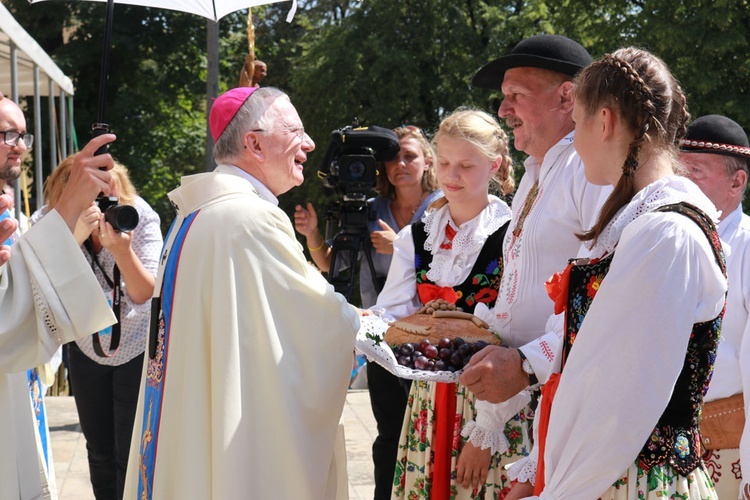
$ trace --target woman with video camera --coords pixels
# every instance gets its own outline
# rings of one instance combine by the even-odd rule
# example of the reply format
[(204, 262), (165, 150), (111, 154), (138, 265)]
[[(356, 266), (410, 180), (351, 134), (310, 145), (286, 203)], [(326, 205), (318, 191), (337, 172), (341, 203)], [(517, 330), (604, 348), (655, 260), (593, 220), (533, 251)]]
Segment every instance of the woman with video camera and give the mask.
[[(399, 141), (398, 157), (384, 164), (377, 177), (375, 190), (379, 195), (369, 201), (376, 220), (367, 224), (371, 240), (365, 244), (370, 254), (376, 275), (373, 279), (368, 265), (361, 265), (359, 274), (360, 294), (363, 308), (372, 307), (387, 276), (393, 253), (393, 243), (398, 232), (404, 227), (419, 220), (430, 203), (441, 196), (442, 192), (438, 190), (434, 164), (434, 152), (423, 131), (415, 126), (401, 126), (394, 129)], [(375, 467), (375, 500), (390, 498), (400, 433), (407, 402), (408, 381), (402, 381), (375, 363), (367, 363), (368, 387), (374, 416), (377, 422), (378, 434), (373, 445), (373, 459)], [(315, 263), (322, 272), (330, 271), (333, 250), (318, 229), (318, 217), (312, 204), (308, 203), (306, 208), (297, 205), (294, 218), (296, 230), (306, 237), (308, 249)], [(376, 288), (376, 281), (382, 284)]]
[[(138, 396), (150, 315), (150, 303), (163, 242), (158, 214), (138, 195), (129, 177), (127, 168), (117, 162), (111, 171), (113, 182), (112, 194), (119, 197), (120, 208), (127, 212), (132, 206), (137, 212), (138, 223), (132, 231), (119, 231), (109, 222), (96, 202), (79, 217), (74, 234), (106, 296), (112, 302), (113, 292), (121, 297), (119, 311), (114, 307), (119, 323), (121, 341), (118, 349), (110, 349), (110, 343), (117, 334), (110, 329), (93, 334), (68, 346), (68, 370), (82, 430), (86, 439), (91, 483), (97, 500), (122, 498), (127, 461)], [(38, 221), (56, 205), (68, 181), (75, 154), (63, 161), (46, 180), (44, 190), (45, 206), (32, 215), (32, 223)], [(113, 200), (105, 199), (111, 205)]]

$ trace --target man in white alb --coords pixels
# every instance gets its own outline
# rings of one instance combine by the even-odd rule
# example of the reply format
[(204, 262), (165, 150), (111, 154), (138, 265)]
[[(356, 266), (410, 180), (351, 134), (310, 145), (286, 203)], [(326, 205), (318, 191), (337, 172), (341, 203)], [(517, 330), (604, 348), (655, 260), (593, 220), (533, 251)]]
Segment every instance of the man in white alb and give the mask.
[[(94, 139), (83, 149), (71, 170), (71, 176), (58, 205), (45, 219), (27, 232), (12, 247), (3, 245), (0, 252), (0, 303), (0, 427), (0, 499), (57, 499), (57, 493), (48, 471), (53, 465), (46, 462), (39, 445), (39, 432), (29, 396), (27, 370), (46, 362), (60, 345), (91, 334), (114, 323), (114, 316), (73, 236), (75, 225), (81, 212), (91, 204), (100, 192), (109, 193), (112, 159), (109, 154), (95, 155), (99, 147), (114, 140), (114, 136), (107, 134)], [(7, 120), (8, 116), (0, 112), (0, 132), (7, 147), (8, 138), (23, 140), (24, 133)], [(1, 242), (17, 229), (17, 221), (9, 218), (0, 222)], [(0, 95), (0, 110), (16, 110), (17, 106)], [(12, 203), (6, 194), (0, 197), (0, 214)]]

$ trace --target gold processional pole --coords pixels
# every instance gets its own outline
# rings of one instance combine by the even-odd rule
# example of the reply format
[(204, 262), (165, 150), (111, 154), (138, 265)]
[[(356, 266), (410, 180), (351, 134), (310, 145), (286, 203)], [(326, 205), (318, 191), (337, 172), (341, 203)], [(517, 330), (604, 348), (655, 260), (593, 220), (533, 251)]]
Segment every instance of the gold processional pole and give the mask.
[(239, 82), (239, 86), (246, 86), (248, 87), (253, 86), (254, 64), (255, 58), (255, 33), (251, 10), (249, 7), (248, 12), (247, 32), (248, 44), (248, 54), (245, 59), (241, 72)]

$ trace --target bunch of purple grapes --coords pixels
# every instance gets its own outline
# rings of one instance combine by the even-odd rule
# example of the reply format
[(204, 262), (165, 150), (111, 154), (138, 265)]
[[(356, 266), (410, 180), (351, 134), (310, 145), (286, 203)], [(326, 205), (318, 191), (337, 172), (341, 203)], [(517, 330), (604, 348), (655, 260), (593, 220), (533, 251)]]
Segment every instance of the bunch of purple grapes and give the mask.
[(459, 337), (452, 340), (448, 338), (442, 338), (437, 345), (433, 345), (428, 338), (418, 343), (406, 343), (392, 348), (399, 364), (411, 368), (428, 371), (445, 371), (454, 372), (463, 368), (467, 365), (473, 354), (488, 346), (487, 342), (481, 340), (471, 343)]

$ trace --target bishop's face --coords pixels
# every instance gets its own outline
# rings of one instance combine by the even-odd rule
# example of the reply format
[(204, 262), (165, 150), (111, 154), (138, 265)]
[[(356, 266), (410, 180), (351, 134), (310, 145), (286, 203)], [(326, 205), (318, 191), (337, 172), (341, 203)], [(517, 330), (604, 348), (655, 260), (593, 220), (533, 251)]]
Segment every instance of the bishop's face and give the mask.
[(258, 135), (263, 153), (263, 183), (276, 196), (284, 193), (296, 186), (301, 185), (304, 179), (303, 165), (307, 158), (307, 154), (314, 150), (315, 144), (305, 131), (301, 120), (295, 108), (288, 99), (276, 99), (268, 111), (278, 118), (274, 120), (273, 129)]

